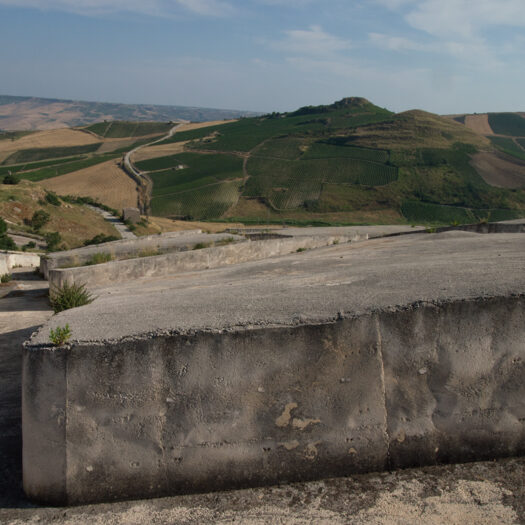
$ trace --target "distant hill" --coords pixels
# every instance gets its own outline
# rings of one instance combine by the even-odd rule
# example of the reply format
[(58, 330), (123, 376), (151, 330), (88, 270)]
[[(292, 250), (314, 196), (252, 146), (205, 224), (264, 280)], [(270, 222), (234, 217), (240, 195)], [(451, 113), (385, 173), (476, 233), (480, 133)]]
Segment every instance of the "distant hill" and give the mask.
[(0, 130), (42, 130), (66, 127), (82, 126), (106, 120), (141, 121), (160, 121), (167, 122), (175, 120), (185, 120), (199, 122), (238, 118), (242, 116), (254, 116), (258, 113), (244, 111), (180, 106), (148, 105), (138, 105), (81, 101), (0, 95)]
[[(250, 223), (341, 224), (400, 223), (450, 224), (525, 217), (525, 161), (520, 158), (522, 137), (502, 133), (521, 133), (521, 121), (513, 117), (487, 119), (482, 132), (489, 126), (492, 133), (483, 133), (455, 119), (417, 110), (396, 114), (363, 98), (349, 97), (328, 105), (306, 106), (289, 113), (273, 113), (231, 121), (184, 124), (172, 135), (166, 135), (170, 125), (160, 122), (108, 121), (77, 128), (34, 132), (0, 133), (0, 175), (13, 174), (61, 194), (87, 195), (119, 210), (136, 202), (153, 216), (189, 220), (216, 220)], [(145, 146), (131, 155), (131, 161), (142, 174), (135, 182), (123, 171), (132, 169), (122, 162), (122, 155), (140, 145)]]

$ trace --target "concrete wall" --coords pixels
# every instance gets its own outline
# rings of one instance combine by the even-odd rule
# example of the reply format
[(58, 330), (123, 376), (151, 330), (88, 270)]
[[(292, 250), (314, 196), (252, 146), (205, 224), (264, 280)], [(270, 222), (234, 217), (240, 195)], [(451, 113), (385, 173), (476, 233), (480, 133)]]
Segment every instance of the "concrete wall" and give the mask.
[(498, 222), (496, 223), (482, 223), (465, 225), (442, 227), (436, 229), (436, 232), (453, 231), (457, 230), (478, 233), (525, 233), (525, 222), (521, 223), (515, 222), (516, 223), (504, 222)]
[(4, 252), (0, 252), (0, 275), (10, 272), (12, 268), (16, 266), (31, 267), (38, 267), (40, 264), (41, 256), (40, 254), (32, 253), (16, 252), (6, 251)]
[(145, 277), (159, 277), (172, 275), (183, 272), (217, 267), (292, 253), (300, 249), (310, 249), (329, 245), (340, 242), (348, 242), (351, 238), (340, 236), (322, 236), (318, 237), (282, 238), (258, 241), (250, 241), (194, 250), (106, 263), (96, 265), (73, 268), (49, 270), (48, 277), (51, 290), (66, 283), (84, 284), (89, 288), (118, 283)]
[(41, 262), (41, 272), (47, 280), (49, 270), (64, 267), (86, 263), (95, 253), (109, 253), (115, 258), (137, 254), (141, 251), (158, 249), (161, 250), (168, 250), (184, 242), (184, 238), (188, 238), (202, 233), (202, 230), (186, 230), (188, 231), (171, 232), (160, 235), (153, 235), (130, 239), (124, 239), (75, 249), (66, 251), (48, 254)]
[(217, 333), (204, 332), (137, 338), (99, 344), (77, 343), (65, 348), (25, 347), (23, 371), (23, 467), (25, 492), (34, 500), (54, 504), (75, 504), (117, 499), (152, 497), (178, 493), (311, 479), (398, 467), (508, 456), (525, 452), (525, 296), (418, 305), (369, 313), (326, 324), (263, 328)]

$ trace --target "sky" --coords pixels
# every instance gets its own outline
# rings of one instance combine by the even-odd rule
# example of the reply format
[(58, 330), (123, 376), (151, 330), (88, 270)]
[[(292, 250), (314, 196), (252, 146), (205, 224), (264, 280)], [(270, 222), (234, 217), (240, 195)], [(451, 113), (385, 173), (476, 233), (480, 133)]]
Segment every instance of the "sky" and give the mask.
[(397, 111), (417, 108), (442, 114), (496, 111), (525, 111), (525, 0), (0, 0), (0, 94), (111, 102), (178, 105), (259, 111), (289, 111), (305, 105), (327, 104), (347, 96), (362, 96), (382, 107)]

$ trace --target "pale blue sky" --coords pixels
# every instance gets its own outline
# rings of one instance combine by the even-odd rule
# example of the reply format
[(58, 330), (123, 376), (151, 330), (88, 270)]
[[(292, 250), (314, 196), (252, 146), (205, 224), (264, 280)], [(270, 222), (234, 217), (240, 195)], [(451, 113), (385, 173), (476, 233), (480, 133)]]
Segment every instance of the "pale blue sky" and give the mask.
[(416, 107), (439, 113), (499, 111), (525, 111), (525, 0), (121, 0), (0, 0), (0, 93), (111, 102), (165, 104), (267, 111), (288, 111), (303, 105), (329, 103), (346, 96), (363, 96), (380, 106), (399, 111)]

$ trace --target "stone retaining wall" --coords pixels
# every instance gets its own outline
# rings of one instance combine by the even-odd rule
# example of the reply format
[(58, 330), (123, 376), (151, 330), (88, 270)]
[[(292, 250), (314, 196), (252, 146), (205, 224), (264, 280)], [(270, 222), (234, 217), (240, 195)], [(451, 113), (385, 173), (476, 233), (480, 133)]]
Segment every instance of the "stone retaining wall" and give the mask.
[(257, 241), (249, 241), (188, 251), (171, 253), (162, 255), (110, 262), (91, 266), (50, 270), (48, 276), (50, 286), (52, 290), (66, 283), (71, 283), (83, 284), (90, 288), (124, 282), (145, 277), (163, 277), (189, 271), (213, 268), (292, 253), (298, 250), (309, 249), (360, 239), (358, 235), (351, 238), (343, 236), (320, 236), (318, 237), (281, 238)]
[(212, 241), (224, 238), (233, 237), (240, 240), (240, 237), (222, 234), (216, 235), (211, 235), (203, 234), (201, 230), (186, 230), (188, 231), (171, 232), (160, 235), (152, 235), (131, 239), (124, 239), (75, 249), (61, 252), (52, 253), (43, 258), (41, 264), (41, 271), (45, 278), (48, 278), (49, 271), (53, 269), (84, 264), (89, 261), (94, 254), (101, 253), (106, 253), (111, 255), (115, 258), (137, 255), (142, 251), (155, 250), (162, 250), (167, 251), (185, 248), (185, 241), (191, 238), (193, 243), (198, 242)]

